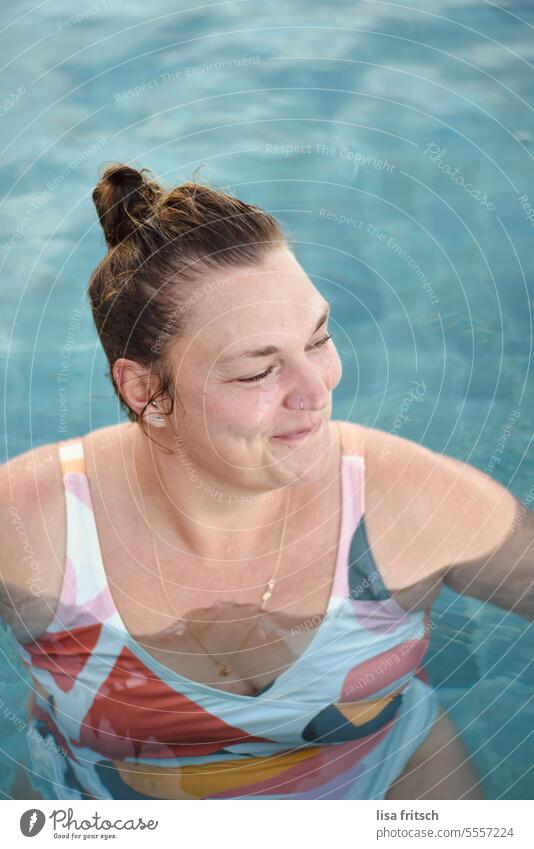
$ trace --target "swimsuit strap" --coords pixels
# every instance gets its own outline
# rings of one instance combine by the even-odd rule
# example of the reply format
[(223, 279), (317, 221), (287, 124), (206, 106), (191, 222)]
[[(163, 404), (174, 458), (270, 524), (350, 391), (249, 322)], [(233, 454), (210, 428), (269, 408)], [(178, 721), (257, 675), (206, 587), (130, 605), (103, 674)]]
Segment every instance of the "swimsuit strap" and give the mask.
[(73, 438), (75, 439), (65, 440), (58, 443), (58, 450), (63, 476), (70, 473), (80, 473), (85, 474), (85, 460), (83, 446), (83, 441), (79, 438)]
[(56, 614), (47, 631), (54, 633), (105, 621), (114, 611), (102, 559), (91, 494), (86, 470), (82, 438), (61, 441), (57, 447), (62, 470), (65, 501), (66, 535), (66, 551), (63, 580)]

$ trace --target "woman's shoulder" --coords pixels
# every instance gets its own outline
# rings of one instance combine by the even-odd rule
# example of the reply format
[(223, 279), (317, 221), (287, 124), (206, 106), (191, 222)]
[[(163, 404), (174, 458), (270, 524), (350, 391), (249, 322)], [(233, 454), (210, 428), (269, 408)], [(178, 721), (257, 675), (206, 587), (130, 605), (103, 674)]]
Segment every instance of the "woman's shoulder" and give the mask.
[(371, 547), (384, 562), (396, 565), (396, 579), (407, 580), (417, 571), (421, 577), (439, 573), (443, 574), (456, 562), (477, 557), (484, 550), (490, 550), (500, 540), (514, 513), (516, 499), (488, 475), (471, 465), (399, 435), (375, 428), (361, 427), (362, 453), (365, 459), (365, 512)]
[(333, 420), (332, 424), (336, 426), (340, 430), (341, 434), (343, 450), (343, 455), (354, 455), (363, 456), (365, 448), (365, 427), (359, 424), (346, 420)]
[(0, 616), (12, 627), (16, 637), (22, 641), (28, 640), (28, 634), (40, 633), (52, 618), (54, 606), (62, 581), (65, 544), (65, 527), (62, 476), (57, 443), (47, 443), (36, 448), (29, 449), (0, 466)]
[(113, 451), (124, 425), (120, 424), (88, 432), (82, 436), (47, 443), (25, 451), (0, 466), (0, 616), (12, 627), (16, 637), (23, 643), (43, 632), (52, 620), (63, 581), (66, 551), (66, 509), (60, 449), (62, 444), (81, 441), (84, 455), (98, 456)]
[(16, 534), (8, 532), (8, 528), (12, 526), (19, 527), (23, 522), (28, 530), (37, 524), (40, 516), (45, 519), (49, 518), (50, 505), (62, 490), (62, 477), (59, 453), (59, 442), (45, 444), (27, 450), (17, 455), (0, 466), (0, 500), (2, 521), (8, 523), (2, 530), (2, 544), (10, 545), (17, 538)]
[[(5, 569), (5, 554), (17, 555), (21, 537), (26, 546), (33, 544), (40, 546), (42, 536), (46, 537), (59, 526), (58, 536), (62, 536), (64, 529), (64, 493), (61, 449), (63, 445), (81, 442), (83, 455), (98, 457), (114, 452), (119, 441), (130, 423), (123, 423), (90, 431), (83, 435), (45, 444), (25, 451), (0, 466), (0, 515), (4, 524), (0, 538), (2, 558), (0, 570)], [(31, 541), (26, 542), (26, 535), (31, 536)], [(21, 530), (24, 525), (25, 533)]]

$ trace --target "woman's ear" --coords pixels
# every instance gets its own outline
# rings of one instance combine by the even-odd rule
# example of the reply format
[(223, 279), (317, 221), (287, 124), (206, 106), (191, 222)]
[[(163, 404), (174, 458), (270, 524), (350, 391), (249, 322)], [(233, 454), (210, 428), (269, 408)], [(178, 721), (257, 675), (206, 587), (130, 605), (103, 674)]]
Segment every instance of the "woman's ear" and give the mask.
[[(149, 371), (138, 363), (132, 360), (124, 358), (119, 358), (114, 363), (112, 369), (113, 378), (120, 395), (125, 402), (137, 415), (141, 414), (149, 399), (151, 394)], [(154, 413), (157, 409), (153, 407)]]

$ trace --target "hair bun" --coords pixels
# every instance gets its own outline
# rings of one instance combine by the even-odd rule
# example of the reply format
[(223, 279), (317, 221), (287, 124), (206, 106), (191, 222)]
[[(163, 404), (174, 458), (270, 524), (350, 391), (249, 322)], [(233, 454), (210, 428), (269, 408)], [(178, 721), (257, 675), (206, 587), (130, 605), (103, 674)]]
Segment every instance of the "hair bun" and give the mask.
[(162, 194), (162, 189), (155, 181), (146, 179), (144, 173), (151, 173), (145, 168), (140, 171), (120, 163), (109, 166), (101, 176), (93, 192), (92, 196), (104, 233), (108, 247), (113, 247), (132, 236), (137, 235), (144, 222), (153, 211), (155, 203)]

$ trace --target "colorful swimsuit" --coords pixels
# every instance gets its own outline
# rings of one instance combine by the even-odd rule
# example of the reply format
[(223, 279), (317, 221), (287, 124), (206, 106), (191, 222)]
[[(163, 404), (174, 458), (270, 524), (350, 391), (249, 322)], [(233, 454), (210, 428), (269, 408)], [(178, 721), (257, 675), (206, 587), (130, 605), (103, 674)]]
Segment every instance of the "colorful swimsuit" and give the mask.
[(66, 498), (67, 554), (62, 589), (54, 620), (38, 641), (16, 646), (34, 682), (29, 705), (32, 726), (38, 734), (27, 735), (30, 757), (28, 774), (35, 788), (47, 799), (192, 799), (380, 799), (428, 733), (438, 714), (438, 702), (421, 666), (429, 641), (429, 610), (407, 613), (386, 590), (369, 549), (364, 522), (364, 459), (345, 451), (350, 430), (343, 428), (341, 528), (335, 575), (326, 614), (303, 654), (259, 694), (249, 696), (234, 694), (188, 679), (158, 661), (129, 635), (111, 597), (101, 556), (81, 438), (58, 443)]

